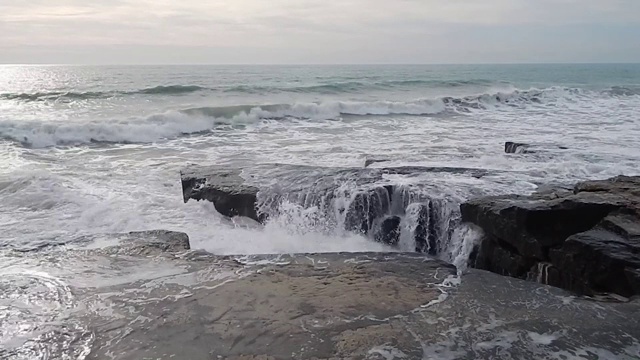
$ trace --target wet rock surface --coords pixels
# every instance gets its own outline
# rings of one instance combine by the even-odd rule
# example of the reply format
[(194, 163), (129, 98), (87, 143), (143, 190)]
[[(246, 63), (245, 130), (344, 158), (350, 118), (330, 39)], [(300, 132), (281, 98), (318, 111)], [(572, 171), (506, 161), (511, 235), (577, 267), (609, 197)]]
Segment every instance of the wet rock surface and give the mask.
[(568, 148), (564, 146), (560, 145), (552, 144), (533, 144), (514, 142), (508, 141), (510, 142), (505, 142), (504, 151), (508, 154), (533, 154), (541, 152), (545, 152), (561, 150), (567, 150)]
[(505, 153), (509, 153), (513, 154), (520, 153), (527, 153), (529, 152), (528, 147), (529, 149), (529, 145), (524, 143), (509, 142), (505, 142)]
[(247, 217), (261, 222), (265, 219), (258, 215), (256, 208), (258, 188), (245, 184), (245, 180), (240, 175), (241, 171), (237, 169), (218, 167), (210, 167), (208, 168), (186, 169), (181, 172), (181, 177), (183, 192), (183, 198), (186, 203), (190, 199), (199, 201), (204, 200), (212, 202), (219, 213), (228, 217), (241, 216)]
[[(65, 329), (72, 326), (78, 330), (70, 337), (42, 339), (43, 343), (52, 348), (67, 346), (74, 351), (72, 358), (107, 359), (181, 358), (194, 360), (223, 358), (229, 359), (522, 359), (586, 357), (613, 359), (634, 359), (640, 356), (640, 302), (598, 302), (573, 296), (563, 290), (473, 269), (458, 279), (452, 266), (419, 254), (385, 253), (359, 253), (241, 256), (221, 257), (198, 251), (175, 251), (169, 248), (159, 257), (142, 256), (133, 247), (114, 256), (100, 252), (64, 252), (62, 261), (73, 261), (79, 265), (72, 270), (32, 257), (22, 260), (67, 289), (68, 307), (63, 318), (56, 320), (56, 326)], [(100, 268), (90, 268), (83, 264), (100, 263)], [(141, 239), (138, 246), (147, 247)]]
[(462, 220), (476, 224), (484, 230), (485, 237), (475, 262), (475, 267), (510, 276), (536, 279), (545, 283), (586, 294), (613, 293), (628, 297), (639, 294), (636, 275), (640, 266), (640, 177), (620, 176), (612, 179), (579, 183), (571, 192), (561, 189), (554, 191), (548, 189), (530, 196), (500, 196), (475, 199), (461, 205)]
[(376, 241), (384, 243), (390, 245), (397, 245), (400, 239), (400, 232), (401, 218), (397, 216), (389, 216), (383, 220), (381, 224), (378, 232), (375, 237)]

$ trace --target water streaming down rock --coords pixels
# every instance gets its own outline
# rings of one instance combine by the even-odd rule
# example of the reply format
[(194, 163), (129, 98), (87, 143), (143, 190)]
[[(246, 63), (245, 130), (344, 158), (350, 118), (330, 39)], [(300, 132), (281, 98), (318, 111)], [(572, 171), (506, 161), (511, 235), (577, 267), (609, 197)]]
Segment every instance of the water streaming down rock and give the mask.
[(460, 224), (460, 214), (457, 202), (441, 193), (432, 193), (418, 186), (369, 184), (364, 186), (359, 186), (355, 183), (336, 183), (334, 187), (314, 186), (298, 191), (291, 189), (283, 190), (281, 185), (278, 190), (271, 188), (261, 190), (258, 194), (258, 211), (266, 218), (274, 218), (282, 216), (283, 211), (291, 211), (291, 207), (283, 207), (282, 203), (295, 204), (300, 207), (314, 212), (317, 226), (314, 230), (320, 230), (337, 236), (346, 232), (359, 233), (373, 240), (394, 246), (403, 251), (415, 251), (441, 257), (448, 261), (454, 261), (447, 251), (452, 245), (454, 231)]
[(263, 223), (277, 223), (294, 233), (303, 235), (308, 232), (320, 232), (332, 236), (343, 236), (355, 233), (396, 248), (400, 251), (427, 253), (452, 263), (465, 247), (464, 242), (475, 243), (473, 237), (454, 234), (461, 225), (459, 205), (461, 200), (450, 192), (443, 183), (429, 180), (409, 181), (418, 175), (433, 173), (452, 173), (477, 177), (485, 173), (476, 169), (419, 167), (377, 168), (331, 168), (273, 164), (254, 166), (242, 170), (225, 167), (190, 168), (182, 172), (183, 195), (186, 202), (190, 199), (211, 201), (221, 214), (231, 217), (243, 215)]

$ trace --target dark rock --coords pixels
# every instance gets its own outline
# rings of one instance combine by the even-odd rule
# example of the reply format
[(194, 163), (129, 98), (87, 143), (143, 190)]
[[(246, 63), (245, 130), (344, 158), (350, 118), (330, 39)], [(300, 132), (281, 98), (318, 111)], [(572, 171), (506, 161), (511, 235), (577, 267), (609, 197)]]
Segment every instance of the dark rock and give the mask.
[(400, 225), (401, 223), (401, 218), (398, 216), (389, 216), (382, 221), (378, 230), (375, 236), (375, 240), (388, 245), (395, 246), (399, 243), (401, 231)]
[(552, 152), (554, 149), (565, 150), (569, 149), (565, 146), (561, 146), (550, 144), (533, 144), (510, 142), (505, 142), (505, 153), (514, 154), (532, 154), (540, 152)]
[(567, 197), (554, 199), (518, 196), (503, 196), (475, 199), (461, 205), (462, 220), (474, 223), (482, 228), (487, 233), (517, 249), (518, 253), (542, 260), (547, 260), (545, 249), (559, 245), (570, 235), (587, 230), (595, 225), (611, 211), (618, 208), (621, 204), (611, 203), (608, 199), (600, 198), (596, 196), (578, 196), (572, 195)]
[(190, 199), (198, 200), (206, 200), (212, 202), (219, 213), (227, 217), (242, 216), (247, 217), (260, 222), (266, 221), (265, 216), (258, 214), (256, 209), (258, 188), (245, 184), (245, 180), (240, 175), (240, 171), (236, 169), (227, 169), (220, 167), (214, 167), (210, 168), (200, 168), (196, 170), (186, 170), (181, 172), (181, 176), (183, 192), (183, 196), (185, 203)]
[[(627, 297), (638, 293), (633, 274), (640, 266), (640, 177), (620, 176), (609, 180), (584, 182), (576, 185), (573, 192), (563, 190), (539, 192), (529, 196), (508, 195), (475, 199), (461, 205), (462, 220), (481, 226), (486, 235), (474, 264), (479, 268), (519, 278), (533, 277), (539, 280), (543, 277), (548, 284), (583, 293), (611, 292)], [(541, 278), (542, 270), (547, 271)], [(540, 264), (550, 264), (546, 268)]]
[(530, 151), (526, 150), (528, 149), (529, 145), (524, 143), (506, 142), (505, 145), (505, 153), (518, 154), (524, 153), (528, 153)]
[(574, 193), (577, 194), (585, 192), (594, 193), (604, 193), (613, 196), (625, 196), (629, 195), (635, 198), (628, 198), (624, 199), (624, 203), (628, 203), (636, 208), (640, 207), (640, 186), (640, 176), (619, 176), (605, 180), (587, 181), (577, 184), (574, 188)]
[(364, 167), (366, 168), (371, 165), (375, 163), (383, 162), (387, 162), (391, 160), (387, 159), (367, 159), (366, 158)]
[(562, 275), (559, 270), (552, 263), (541, 262), (532, 267), (530, 272), (527, 276), (528, 280), (536, 281), (536, 282), (552, 286), (561, 287), (563, 282)]
[(439, 220), (440, 222), (437, 206), (432, 200), (427, 203), (419, 205), (417, 224), (414, 234), (416, 245), (416, 251), (427, 253), (431, 255), (435, 255), (438, 253), (437, 242), (439, 235), (438, 230)]
[(493, 272), (502, 275), (520, 278), (524, 278), (531, 270), (535, 263), (535, 260), (523, 257), (514, 249), (507, 244), (502, 243), (497, 239), (492, 237), (488, 237), (484, 239), (479, 248), (476, 257), (474, 267)]
[(433, 248), (433, 244), (429, 243), (429, 204), (419, 204), (418, 215), (417, 213), (418, 218), (417, 225), (414, 232), (414, 236), (416, 247), (416, 252), (427, 253)]
[(384, 185), (373, 189), (356, 194), (347, 211), (345, 218), (345, 224), (346, 230), (351, 231), (359, 232), (363, 234), (368, 234), (373, 227), (375, 221), (380, 218), (388, 214), (391, 206), (391, 200), (389, 195), (389, 191)]
[(627, 297), (637, 294), (636, 290), (628, 277), (628, 269), (640, 269), (640, 219), (631, 215), (623, 214), (612, 214), (605, 219), (596, 227), (588, 231), (570, 236), (564, 243), (562, 248), (553, 250), (550, 255), (553, 264), (564, 274), (568, 275), (562, 287), (572, 290), (586, 293), (611, 292)]
[(640, 269), (626, 268), (625, 273), (627, 280), (632, 289), (634, 294), (640, 294)]

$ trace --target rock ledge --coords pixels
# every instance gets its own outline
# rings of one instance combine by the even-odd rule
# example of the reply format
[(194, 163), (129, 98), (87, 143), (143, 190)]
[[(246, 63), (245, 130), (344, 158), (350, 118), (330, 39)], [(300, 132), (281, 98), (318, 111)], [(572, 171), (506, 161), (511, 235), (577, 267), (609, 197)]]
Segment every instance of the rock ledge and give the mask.
[(640, 177), (619, 176), (608, 180), (581, 182), (571, 191), (559, 189), (536, 193), (530, 196), (509, 195), (474, 199), (461, 205), (462, 220), (476, 224), (484, 230), (485, 236), (476, 257), (472, 262), (475, 267), (518, 278), (525, 278), (585, 294), (613, 293), (628, 297), (640, 294)]

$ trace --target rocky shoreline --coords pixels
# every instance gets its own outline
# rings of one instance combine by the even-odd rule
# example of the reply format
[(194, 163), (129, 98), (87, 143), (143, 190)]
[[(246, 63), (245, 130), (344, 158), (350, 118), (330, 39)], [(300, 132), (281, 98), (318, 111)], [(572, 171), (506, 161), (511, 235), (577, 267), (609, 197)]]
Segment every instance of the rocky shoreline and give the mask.
[[(25, 342), (20, 348), (0, 349), (0, 357), (31, 358), (44, 351), (56, 358), (111, 359), (261, 359), (352, 359), (373, 360), (396, 359), (540, 359), (554, 353), (559, 359), (581, 358), (636, 359), (640, 354), (640, 306), (638, 302), (598, 302), (574, 296), (560, 289), (473, 269), (458, 277), (453, 266), (419, 253), (352, 253), (242, 256), (216, 256), (205, 252), (190, 250), (186, 234), (164, 231), (113, 234), (120, 244), (106, 248), (58, 253), (55, 257), (61, 262), (73, 262), (76, 266), (67, 268), (43, 260), (52, 255), (46, 253), (18, 254), (23, 267), (32, 264), (40, 271), (4, 274), (5, 280), (16, 282), (21, 286), (16, 301), (31, 301), (65, 311), (52, 313), (54, 324), (32, 322), (43, 335)], [(16, 318), (16, 325), (23, 323), (26, 313)]]
[[(512, 195), (476, 198), (461, 205), (460, 220), (484, 229), (484, 239), (470, 258), (472, 267), (462, 272), (451, 264), (424, 253), (417, 242), (442, 234), (428, 210), (416, 218), (425, 220), (414, 229), (416, 252), (299, 254), (219, 256), (192, 249), (186, 233), (159, 230), (97, 236), (112, 246), (61, 251), (51, 248), (1, 254), (10, 271), (0, 279), (0, 285), (21, 304), (39, 304), (40, 313), (10, 306), (6, 326), (39, 335), (0, 349), (0, 358), (32, 358), (44, 352), (55, 358), (110, 359), (292, 359), (495, 359), (590, 358), (631, 360), (640, 358), (640, 298), (635, 297), (638, 289), (638, 214), (640, 177), (619, 177), (607, 180), (579, 183), (574, 189), (549, 189), (527, 196)], [(329, 187), (331, 176), (362, 175), (354, 206), (346, 208), (357, 226), (383, 220), (372, 237), (393, 235), (398, 223), (393, 209), (405, 204), (407, 188), (370, 182), (384, 172), (422, 171), (417, 168), (334, 170), (314, 175), (316, 189)], [(208, 168), (206, 177), (190, 171), (182, 173), (184, 199), (210, 200), (226, 216), (245, 216), (264, 223), (259, 207), (261, 192), (237, 170), (215, 172)], [(424, 201), (436, 208), (436, 199), (409, 197), (409, 201)], [(91, 244), (91, 237), (79, 243)]]
[[(454, 222), (473, 223), (484, 231), (484, 236), (480, 246), (471, 255), (469, 266), (508, 276), (536, 281), (587, 295), (610, 293), (628, 297), (640, 294), (640, 177), (620, 176), (612, 179), (579, 183), (573, 189), (547, 188), (529, 196), (511, 195), (474, 198), (460, 205), (460, 219), (453, 213), (449, 214)], [(442, 199), (432, 198), (422, 199), (407, 193), (407, 189), (393, 184), (375, 185), (360, 189), (348, 208), (344, 209), (346, 230), (370, 234), (372, 239), (394, 246), (398, 244), (400, 233), (400, 215), (412, 210), (417, 218), (412, 234), (416, 251), (437, 255), (439, 241), (451, 231), (451, 226), (443, 230), (441, 217)], [(247, 183), (239, 169), (213, 167), (189, 169), (182, 173), (183, 196), (185, 203), (190, 199), (211, 201), (219, 212), (226, 216), (245, 216), (260, 222), (266, 221), (268, 214), (259, 211), (259, 187)], [(408, 168), (354, 169), (332, 170), (317, 177), (313, 182), (314, 186), (324, 181), (330, 184), (334, 178), (349, 174), (364, 184), (372, 183), (384, 174), (404, 174), (439, 171), (462, 173), (481, 178), (487, 173), (476, 169), (406, 167)], [(506, 143), (506, 151), (525, 144)], [(329, 192), (330, 185), (323, 185), (318, 191)], [(295, 169), (306, 174), (312, 173), (307, 169)]]

